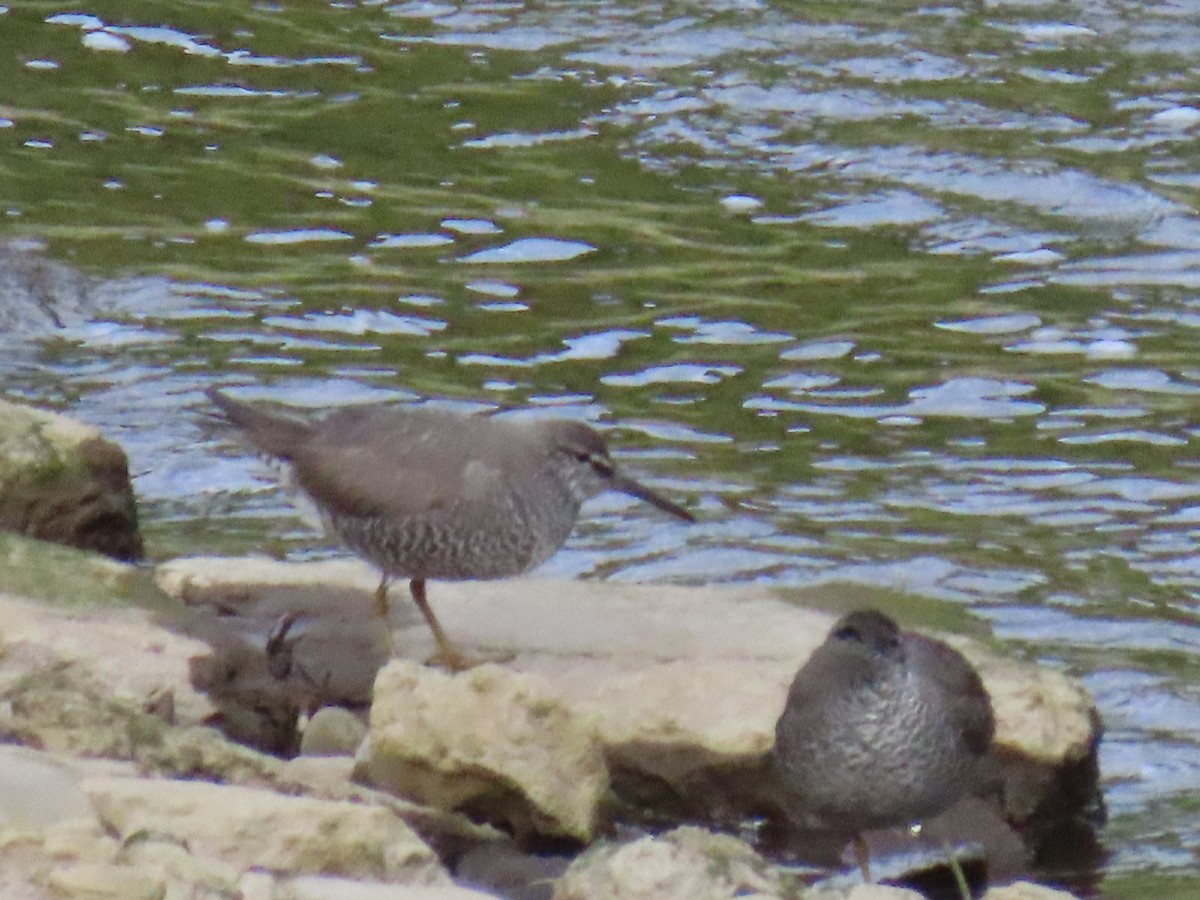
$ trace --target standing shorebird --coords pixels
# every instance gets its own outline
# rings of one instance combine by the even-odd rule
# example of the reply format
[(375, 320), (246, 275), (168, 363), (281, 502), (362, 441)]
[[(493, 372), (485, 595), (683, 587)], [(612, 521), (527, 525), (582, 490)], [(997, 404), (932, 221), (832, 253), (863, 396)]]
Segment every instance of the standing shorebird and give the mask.
[(775, 763), (785, 785), (794, 792), (800, 805), (821, 827), (853, 839), (859, 865), (869, 880), (868, 855), (861, 833), (869, 829), (914, 825), (945, 811), (970, 791), (994, 734), (994, 718), (990, 699), (976, 671), (960, 653), (940, 641), (901, 630), (892, 619), (872, 609), (845, 614), (795, 677), (776, 729)]
[(581, 502), (607, 489), (635, 496), (684, 521), (695, 521), (691, 513), (618, 471), (600, 434), (577, 421), (501, 418), (428, 409), (340, 408), (318, 419), (297, 410), (246, 403), (210, 389), (207, 395), (261, 452), (288, 465), (292, 483), (314, 501), (328, 530), (384, 574), (374, 597), (378, 613), (388, 622), (388, 584), (394, 578), (409, 578), (411, 595), (434, 635), (440, 663), (457, 670), (470, 664), (448, 639), (426, 600), (425, 581), (493, 579), (517, 575), (545, 561), (565, 542), (575, 523)]

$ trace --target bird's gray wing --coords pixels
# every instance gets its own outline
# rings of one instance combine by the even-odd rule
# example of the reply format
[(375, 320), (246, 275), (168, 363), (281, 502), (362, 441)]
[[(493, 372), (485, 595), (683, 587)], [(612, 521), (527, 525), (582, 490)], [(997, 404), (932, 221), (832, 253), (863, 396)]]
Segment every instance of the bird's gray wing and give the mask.
[[(789, 742), (803, 743), (826, 730), (830, 720), (836, 720), (840, 712), (840, 699), (846, 692), (846, 687), (865, 677), (864, 673), (855, 671), (852, 661), (827, 641), (816, 649), (795, 676), (789, 690), (784, 710), (776, 724), (777, 749), (786, 751)], [(787, 765), (786, 757), (781, 761)]]
[(454, 414), (431, 411), (389, 411), (350, 408), (339, 410), (320, 422), (312, 438), (294, 449), (290, 458), (297, 484), (331, 511), (351, 515), (416, 516), (437, 517), (465, 507), (469, 511), (493, 503), (504, 489), (504, 474), (500, 466), (490, 465), (479, 449), (486, 429), (474, 420)]
[(977, 672), (958, 651), (942, 642), (922, 635), (913, 635), (909, 651), (926, 657), (921, 667), (931, 678), (938, 688), (949, 717), (958, 730), (967, 749), (977, 756), (985, 753), (992, 742), (995, 726), (994, 715), (989, 696)]

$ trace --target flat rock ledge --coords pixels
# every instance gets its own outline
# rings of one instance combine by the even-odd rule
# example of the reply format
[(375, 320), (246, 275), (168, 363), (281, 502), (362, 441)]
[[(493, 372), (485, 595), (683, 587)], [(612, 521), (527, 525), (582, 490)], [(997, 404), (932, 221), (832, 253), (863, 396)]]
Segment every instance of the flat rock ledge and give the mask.
[(79, 758), (21, 747), (0, 746), (0, 896), (7, 898), (68, 898), (114, 900), (145, 897), (342, 898), (375, 896), (351, 889), (387, 888), (394, 899), (484, 897), (488, 895), (457, 889), (436, 854), (409, 826), (385, 807), (288, 795), (278, 791), (192, 780), (150, 777), (128, 762)]
[(0, 529), (44, 540), (94, 551), (119, 560), (140, 559), (143, 550), (126, 455), (117, 444), (102, 437), (96, 429), (62, 415), (0, 399)]
[[(144, 572), (32, 541), (8, 537), (8, 557), (61, 579), (42, 602), (0, 591), (0, 896), (23, 900), (241, 897), (245, 900), (462, 900), (487, 897), (674, 897), (671, 885), (688, 885), (689, 897), (903, 897), (896, 887), (860, 885), (855, 874), (805, 888), (746, 843), (709, 829), (751, 808), (764, 784), (756, 773), (789, 679), (834, 618), (758, 589), (698, 590), (540, 581), (434, 587), (432, 599), (453, 637), (469, 652), (513, 654), (512, 660), (452, 676), (414, 663), (433, 649), (419, 617), (397, 596), (396, 637), (409, 661), (388, 659), (370, 605), (371, 573), (356, 565), (283, 566), (252, 560), (178, 561), (156, 573), (170, 595), (158, 593)], [(1068, 679), (993, 657), (1027, 679), (1029, 695), (1012, 689), (1010, 724), (1031, 715), (1030, 747), (1018, 767), (1056, 772), (1075, 740), (1095, 740), (1087, 697)], [(231, 740), (209, 724), (227, 726), (230, 697), (241, 696), (245, 716), (262, 715), (278, 732), (300, 723), (309, 756), (269, 755)], [(282, 614), (299, 612), (283, 653), (263, 651)], [(1027, 884), (1012, 898), (1066, 898)], [(196, 687), (197, 672), (229, 676)], [(380, 667), (377, 710), (367, 709)], [(1057, 703), (1051, 719), (1037, 717), (1043, 703)], [(691, 825), (657, 835), (681, 819)]]
[[(283, 615), (297, 615), (282, 668), (274, 659), (264, 665), (293, 684), (301, 707), (333, 703), (371, 710), (369, 737), (360, 750), (357, 778), (409, 799), (480, 818), (519, 836), (572, 837), (586, 844), (612, 821), (688, 821), (728, 827), (750, 817), (778, 813), (780, 790), (765, 762), (788, 684), (844, 608), (885, 603), (905, 622), (905, 600), (854, 585), (830, 585), (782, 594), (756, 587), (689, 588), (537, 579), (431, 585), (431, 602), (448, 633), (471, 656), (506, 660), (454, 676), (417, 664), (435, 651), (426, 626), (399, 587), (393, 591), (393, 635), (403, 661), (390, 662), (370, 597), (376, 576), (354, 560), (291, 565), (258, 559), (183, 559), (158, 567), (158, 585), (196, 610), (220, 610), (226, 625), (245, 637), (268, 634)], [(1060, 672), (1008, 658), (974, 639), (949, 637), (980, 670), (998, 716), (995, 756), (1001, 820), (1034, 836), (1078, 815), (1096, 800), (1098, 717), (1083, 686)], [(235, 676), (224, 683), (225, 701), (238, 694)]]
[(174, 779), (101, 777), (85, 779), (81, 786), (104, 829), (122, 843), (159, 842), (185, 847), (193, 857), (219, 859), (235, 873), (255, 868), (295, 874), (353, 875), (384, 881), (449, 884), (449, 878), (432, 849), (395, 814), (382, 807), (279, 794), (269, 790)]
[[(794, 673), (826, 634), (838, 614), (821, 610), (871, 604), (872, 593), (858, 585), (828, 585), (783, 595), (758, 587), (674, 587), (524, 578), (497, 582), (435, 583), (429, 599), (449, 635), (471, 655), (503, 655), (505, 676), (521, 679), (520, 686), (489, 682), (491, 694), (530, 692), (538, 704), (553, 696), (572, 716), (592, 728), (608, 766), (614, 799), (631, 807), (666, 809), (674, 816), (733, 822), (770, 804), (776, 787), (764, 778), (761, 762), (773, 744), (774, 727)], [(323, 702), (370, 704), (374, 675), (387, 659), (370, 598), (376, 578), (369, 568), (351, 560), (289, 565), (262, 559), (195, 559), (176, 560), (158, 567), (157, 582), (169, 594), (198, 609), (219, 609), (247, 633), (266, 633), (284, 613), (299, 611), (303, 626), (291, 650), (307, 692), (322, 684), (338, 686)], [(949, 638), (977, 667), (992, 697), (997, 719), (996, 750), (1004, 814), (1017, 825), (1078, 813), (1094, 797), (1099, 722), (1091, 699), (1078, 682), (1059, 672), (1005, 657), (974, 640)], [(401, 657), (424, 661), (435, 649), (422, 618), (402, 597), (402, 587), (393, 591), (395, 639)], [(440, 728), (462, 727), (459, 741), (470, 743), (481, 712), (471, 688), (462, 687), (462, 708), (448, 699), (439, 704)], [(428, 669), (410, 668), (405, 676), (416, 684), (448, 677)], [(532, 814), (527, 809), (513, 814), (508, 824), (523, 828)], [(435, 752), (419, 766), (432, 771), (442, 764)], [(559, 788), (549, 785), (524, 792), (556, 794)], [(439, 744), (451, 747), (455, 738), (442, 733)]]

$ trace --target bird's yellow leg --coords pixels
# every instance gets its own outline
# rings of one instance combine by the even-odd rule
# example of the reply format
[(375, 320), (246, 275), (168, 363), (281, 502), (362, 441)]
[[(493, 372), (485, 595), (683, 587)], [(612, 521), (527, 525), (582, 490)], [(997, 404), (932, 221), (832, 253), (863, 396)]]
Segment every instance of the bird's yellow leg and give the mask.
[(389, 584), (389, 578), (385, 575), (373, 595), (376, 612), (383, 624), (385, 633), (389, 658), (397, 656), (397, 650), (390, 620), (390, 609), (387, 595)]
[(853, 844), (854, 854), (865, 882), (871, 883), (871, 877), (869, 861), (869, 848), (865, 840), (861, 834), (856, 834), (853, 839)]
[(431, 630), (438, 648), (437, 652), (430, 662), (456, 672), (471, 668), (479, 663), (466, 657), (451, 643), (434, 614), (426, 598), (424, 579), (411, 579), (410, 584), (410, 592), (415, 603), (421, 612)]

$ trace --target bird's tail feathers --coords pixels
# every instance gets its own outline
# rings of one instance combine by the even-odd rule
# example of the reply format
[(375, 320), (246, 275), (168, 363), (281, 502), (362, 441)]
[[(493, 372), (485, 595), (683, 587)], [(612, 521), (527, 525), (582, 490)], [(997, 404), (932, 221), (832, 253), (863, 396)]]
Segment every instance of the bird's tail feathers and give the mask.
[(243, 431), (256, 447), (268, 454), (285, 459), (289, 458), (296, 447), (312, 434), (313, 426), (311, 421), (300, 415), (254, 403), (250, 403), (235, 399), (215, 388), (210, 388), (205, 391), (206, 396), (218, 407), (229, 421)]

